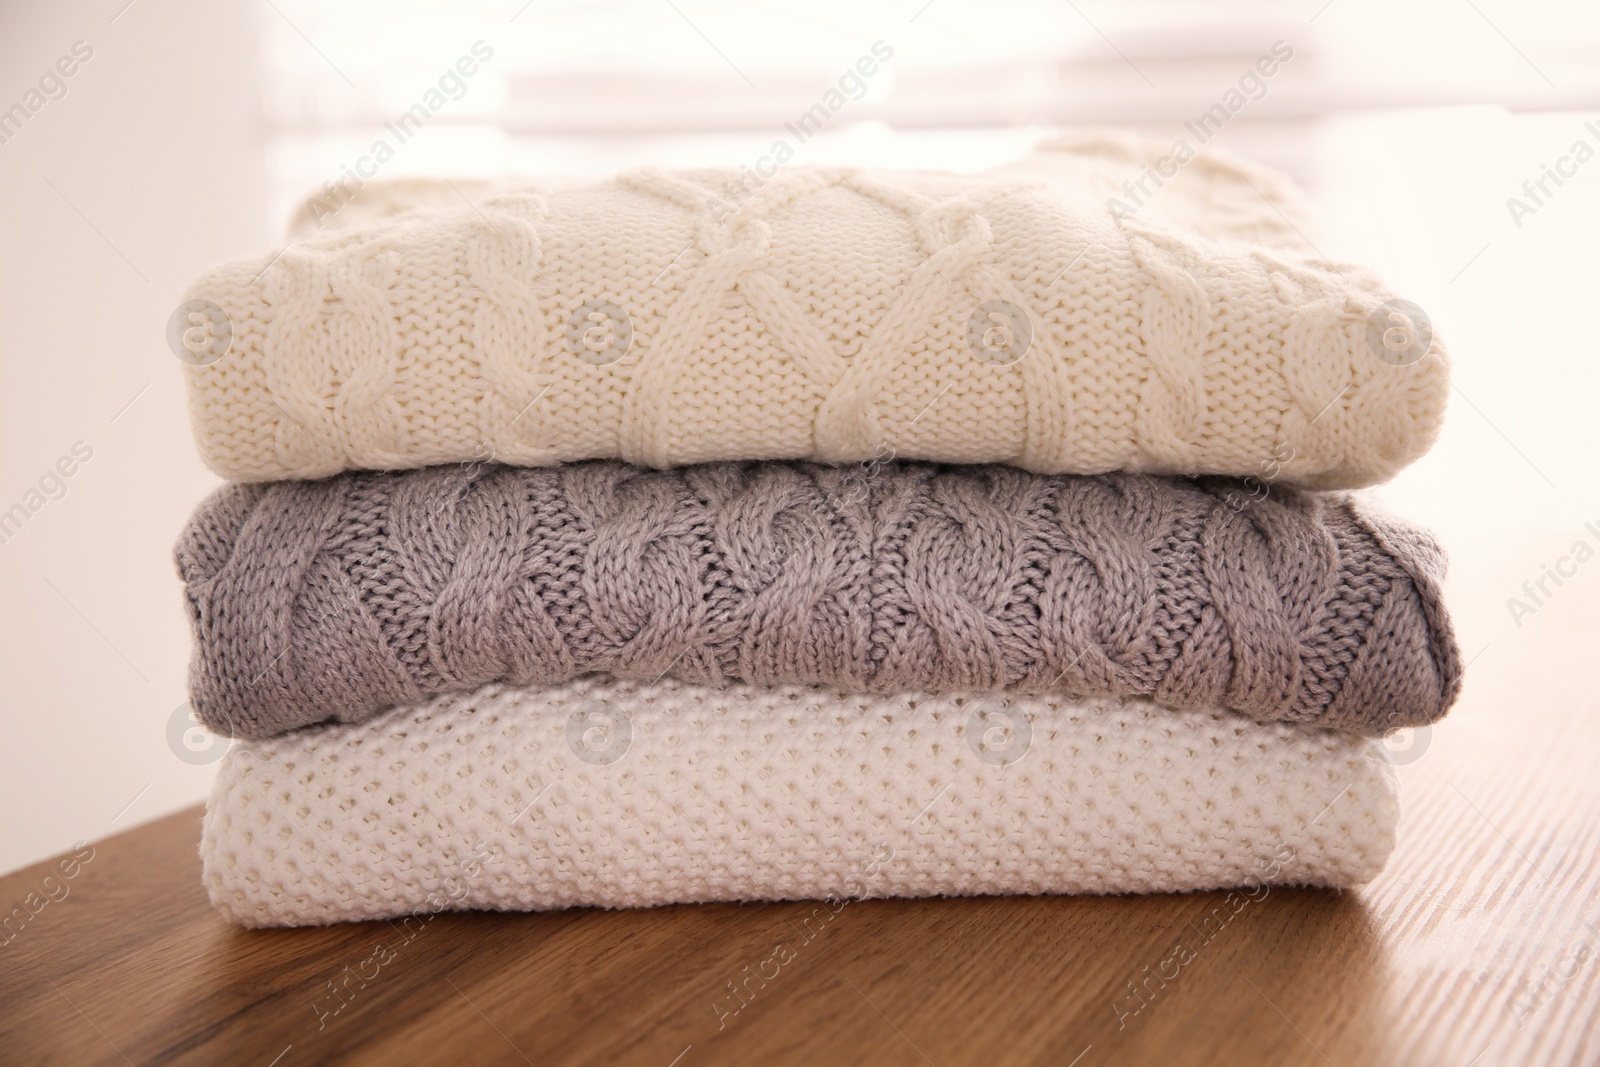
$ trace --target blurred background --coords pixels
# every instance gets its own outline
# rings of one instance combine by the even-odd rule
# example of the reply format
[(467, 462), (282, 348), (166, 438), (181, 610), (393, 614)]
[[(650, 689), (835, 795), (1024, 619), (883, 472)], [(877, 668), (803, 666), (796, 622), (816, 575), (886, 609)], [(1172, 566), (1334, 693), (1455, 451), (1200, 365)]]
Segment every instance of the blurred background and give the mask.
[[(275, 248), (303, 199), (343, 179), (393, 122), (436, 89), (444, 100), (376, 175), (605, 174), (637, 163), (750, 165), (782, 137), (797, 149), (794, 161), (975, 170), (1020, 158), (1038, 139), (1075, 126), (1115, 125), (1197, 145), (1189, 127), (1275, 47), (1292, 52), (1206, 144), (1282, 167), (1310, 189), (1325, 226), (1315, 243), (1326, 256), (1369, 263), (1428, 313), (1452, 353), (1456, 387), (1440, 445), (1377, 495), (1411, 519), (1434, 527), (1453, 557), (1450, 594), (1468, 661), (1499, 662), (1497, 689), (1478, 701), (1515, 702), (1518, 649), (1564, 645), (1581, 665), (1600, 637), (1600, 560), (1579, 566), (1530, 614), (1509, 605), (1582, 537), (1600, 547), (1600, 369), (1593, 325), (1600, 223), (1600, 7), (1547, 0), (1199, 0), (718, 3), (696, 0), (423, 4), (368, 0), (78, 0), (57, 4), (6, 3), (0, 17), (0, 382), (0, 514), (21, 504), (23, 517), (1, 525), (0, 873), (202, 800), (222, 746), (189, 726), (184, 707), (189, 640), (170, 550), (191, 508), (218, 482), (194, 457), (179, 366), (164, 341), (165, 324), (189, 279), (215, 261)], [(893, 55), (803, 144), (786, 130), (876, 44)], [(1489, 745), (1467, 701), (1452, 719), (1451, 744)], [(481, 59), (473, 76), (440, 80), (463, 54)], [(1596, 712), (1593, 686), (1572, 693), (1574, 715)]]

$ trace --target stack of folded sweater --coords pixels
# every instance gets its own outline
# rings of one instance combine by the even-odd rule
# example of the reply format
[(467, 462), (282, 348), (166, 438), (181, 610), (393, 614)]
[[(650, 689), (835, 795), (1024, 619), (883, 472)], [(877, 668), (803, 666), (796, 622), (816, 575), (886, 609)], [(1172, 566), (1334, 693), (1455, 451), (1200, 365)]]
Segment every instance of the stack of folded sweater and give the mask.
[(210, 728), (234, 736), (208, 805), (201, 853), (212, 902), (244, 925), (308, 924), (441, 910), (940, 894), (1165, 891), (1253, 884), (1353, 885), (1375, 876), (1394, 845), (1396, 780), (1375, 737), (1441, 717), (1459, 689), (1459, 656), (1440, 597), (1444, 558), (1432, 538), (1339, 491), (1384, 480), (1432, 444), (1448, 390), (1443, 348), (1374, 345), (1368, 321), (1394, 299), (1371, 274), (1307, 254), (1303, 205), (1283, 177), (1225, 158), (1196, 159), (1135, 214), (1106, 201), (1160, 152), (1123, 138), (1052, 142), (1022, 164), (974, 175), (795, 168), (759, 182), (748, 173), (641, 171), (600, 183), (377, 183), (282, 252), (215, 268), (192, 287), (190, 308), (218, 329), (191, 348), (191, 415), (204, 459), (232, 482), (199, 507), (176, 551), (195, 633), (191, 704)]

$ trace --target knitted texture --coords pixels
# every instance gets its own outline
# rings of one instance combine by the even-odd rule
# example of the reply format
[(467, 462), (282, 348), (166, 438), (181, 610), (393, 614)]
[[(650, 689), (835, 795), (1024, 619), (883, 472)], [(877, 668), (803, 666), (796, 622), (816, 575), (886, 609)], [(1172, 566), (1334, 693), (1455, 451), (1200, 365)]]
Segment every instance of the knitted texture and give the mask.
[(1459, 690), (1459, 654), (1439, 592), (1445, 561), (1433, 539), (1341, 496), (1276, 489), (1256, 500), (1241, 482), (1134, 476), (1037, 476), (1011, 468), (891, 463), (863, 470), (784, 462), (716, 464), (660, 472), (602, 460), (541, 470), (483, 464), (222, 489), (201, 506), (176, 550), (196, 635), (190, 699), (201, 720), (218, 732), (259, 738), (327, 718), (358, 722), (384, 708), (495, 682), (553, 685), (593, 671), (636, 680), (671, 676), (700, 683), (824, 683), (857, 692), (980, 690), (1096, 696), (1148, 696), (1169, 707), (1237, 709), (1261, 720), (1292, 720), (1370, 733), (1431, 722), (1446, 712)]
[(643, 906), (708, 901), (833, 898), (834, 902), (871, 897), (987, 894), (1158, 892), (1269, 884), (1347, 886), (1374, 878), (1392, 850), (1398, 811), (1394, 775), (1376, 743), (1333, 731), (1256, 723), (1228, 712), (1171, 712), (1144, 701), (901, 695), (879, 699), (814, 689), (584, 682), (553, 689), (489, 688), (391, 712), (368, 723), (314, 728), (267, 741), (236, 743), (225, 756), (208, 805), (201, 844), (205, 885), (226, 919), (253, 927), (431, 915), (441, 910)]
[(1208, 150), (1133, 214), (1107, 208), (1167, 147), (1099, 136), (1047, 145), (1027, 162), (976, 175), (792, 166), (760, 184), (735, 171), (633, 171), (608, 181), (477, 184), (372, 183), (326, 227), (273, 252), (213, 268), (187, 294), (217, 305), (232, 331), (220, 360), (188, 369), (191, 417), (203, 459), (222, 476), (239, 481), (321, 477), (349, 469), (398, 469), (485, 458), (526, 466), (611, 457), (655, 467), (715, 460), (794, 458), (846, 463), (884, 455), (962, 463), (1004, 462), (1037, 472), (1258, 474), (1270, 463), (1282, 482), (1325, 489), (1384, 480), (1428, 449), (1440, 425), (1449, 386), (1442, 344), (1399, 366), (1372, 347), (1368, 317), (1394, 297), (1374, 275), (1313, 254), (1301, 196), (1284, 177)]

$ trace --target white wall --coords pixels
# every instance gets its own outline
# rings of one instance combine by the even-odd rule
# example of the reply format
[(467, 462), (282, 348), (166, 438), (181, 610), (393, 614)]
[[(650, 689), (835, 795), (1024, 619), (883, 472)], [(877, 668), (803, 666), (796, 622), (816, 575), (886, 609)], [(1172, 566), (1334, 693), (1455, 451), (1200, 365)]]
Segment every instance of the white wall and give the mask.
[(46, 502), (0, 550), (0, 813), (0, 872), (195, 802), (204, 795), (213, 767), (185, 764), (167, 747), (166, 719), (183, 700), (189, 638), (169, 551), (189, 510), (217, 482), (194, 457), (178, 364), (163, 342), (164, 325), (185, 284), (211, 261), (260, 250), (271, 240), (261, 176), (263, 149), (254, 4), (147, 0), (86, 3), (0, 7), (0, 109), (9, 108), (81, 39), (94, 53), (66, 82), (66, 96), (48, 102), (0, 150), (0, 509), (18, 502), (81, 439), (94, 455), (66, 481), (66, 496)]

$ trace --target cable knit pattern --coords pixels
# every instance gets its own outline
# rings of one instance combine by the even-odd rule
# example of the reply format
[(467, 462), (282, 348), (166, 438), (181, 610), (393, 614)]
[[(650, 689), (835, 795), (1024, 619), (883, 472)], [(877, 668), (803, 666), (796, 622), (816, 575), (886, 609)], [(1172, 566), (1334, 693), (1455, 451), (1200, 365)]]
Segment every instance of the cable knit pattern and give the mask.
[[(286, 249), (211, 269), (187, 293), (220, 306), (232, 323), (232, 349), (213, 365), (188, 367), (191, 417), (203, 459), (221, 475), (240, 481), (322, 477), (350, 469), (400, 469), (489, 457), (526, 466), (609, 457), (657, 467), (704, 461), (784, 458), (847, 462), (883, 455), (961, 463), (1004, 462), (1042, 473), (1254, 474), (1288, 447), (1280, 481), (1324, 489), (1380, 482), (1428, 449), (1438, 430), (1449, 387), (1442, 345), (1405, 367), (1377, 358), (1365, 339), (1366, 315), (1394, 296), (1371, 274), (1312, 255), (1302, 198), (1283, 177), (1213, 152), (1189, 164), (1134, 216), (1108, 211), (1107, 198), (1167, 149), (1103, 135), (1051, 143), (1024, 163), (976, 175), (792, 167), (738, 193), (736, 171), (636, 171), (607, 182), (480, 182), (457, 189), (414, 181), (370, 184), (322, 230), (303, 234)], [(985, 361), (969, 342), (968, 321), (990, 300), (1019, 308), (1032, 342), (1015, 361)], [(616, 308), (631, 329), (631, 345), (613, 359), (588, 360), (568, 344), (568, 323), (594, 301)]]
[(1456, 698), (1462, 668), (1440, 592), (1445, 559), (1432, 538), (1348, 497), (1277, 489), (1258, 501), (1241, 482), (1136, 476), (1040, 476), (1003, 466), (955, 467), (893, 462), (863, 470), (784, 462), (711, 464), (661, 472), (601, 461), (538, 469), (478, 464), (221, 489), (199, 508), (176, 551), (195, 630), (190, 702), (212, 730), (258, 738), (329, 718), (360, 722), (384, 708), (495, 682), (554, 685), (588, 673), (709, 683), (822, 683), (864, 693), (977, 691), (1149, 697), (1174, 708), (1228, 707), (1262, 720), (1287, 720), (1374, 734), (1437, 720)]
[(210, 899), (228, 920), (250, 926), (304, 925), (472, 909), (520, 910), (773, 899), (823, 899), (821, 921), (851, 898), (987, 894), (1162, 892), (1267, 884), (1350, 886), (1375, 877), (1393, 848), (1397, 812), (1396, 779), (1376, 743), (1332, 731), (1256, 723), (1228, 712), (1171, 712), (1141, 700), (989, 699), (958, 695), (847, 696), (818, 688), (705, 687), (586, 680), (555, 689), (490, 688), (393, 711), (368, 723), (314, 728), (268, 741), (236, 743), (224, 758), (205, 815), (201, 851)]

